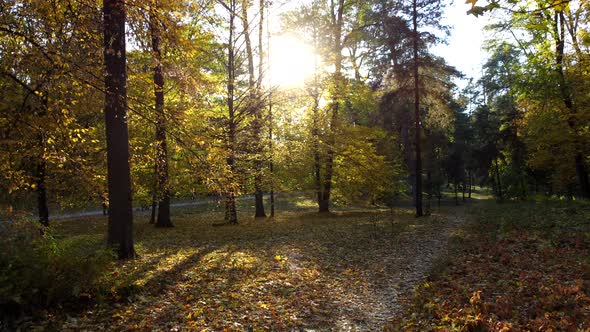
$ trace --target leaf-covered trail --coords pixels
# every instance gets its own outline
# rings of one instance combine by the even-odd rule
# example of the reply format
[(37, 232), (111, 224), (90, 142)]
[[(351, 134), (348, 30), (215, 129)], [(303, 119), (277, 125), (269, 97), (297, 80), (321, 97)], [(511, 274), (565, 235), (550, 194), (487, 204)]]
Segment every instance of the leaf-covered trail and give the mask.
[(386, 323), (390, 321), (397, 315), (402, 313), (404, 303), (412, 294), (415, 285), (424, 280), (434, 265), (437, 259), (446, 253), (448, 241), (451, 235), (462, 227), (465, 221), (463, 209), (458, 208), (447, 216), (435, 215), (433, 224), (425, 225), (420, 225), (418, 221), (407, 230), (399, 234), (397, 240), (397, 249), (382, 256), (369, 268), (362, 272), (363, 278), (373, 281), (368, 288), (342, 289), (342, 298), (338, 301), (342, 304), (335, 330), (340, 331), (381, 331)]
[[(39, 322), (38, 327), (62, 330), (207, 331), (244, 331), (251, 327), (255, 331), (362, 331), (381, 330), (387, 321), (399, 313), (404, 299), (411, 295), (414, 284), (424, 278), (437, 258), (444, 253), (449, 236), (464, 223), (463, 208), (450, 208), (425, 218), (416, 219), (410, 209), (397, 209), (392, 220), (389, 211), (366, 210), (339, 212), (325, 216), (300, 211), (284, 213), (273, 222), (243, 218), (244, 222), (236, 226), (211, 227), (211, 222), (222, 217), (214, 213), (186, 214), (175, 217), (175, 229), (158, 230), (140, 221), (136, 230), (139, 259), (115, 266), (104, 274), (109, 291), (100, 302), (72, 312), (49, 312), (45, 321)], [(103, 221), (97, 220), (78, 225), (75, 221), (63, 222), (61, 232), (88, 237), (89, 229), (97, 234), (105, 234)]]

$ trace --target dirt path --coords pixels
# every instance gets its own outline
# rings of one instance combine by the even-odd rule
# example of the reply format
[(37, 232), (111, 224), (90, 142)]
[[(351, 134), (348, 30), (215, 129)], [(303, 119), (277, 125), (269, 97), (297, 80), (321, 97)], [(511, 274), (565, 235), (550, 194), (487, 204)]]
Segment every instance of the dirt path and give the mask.
[[(404, 302), (411, 295), (415, 285), (424, 281), (438, 258), (446, 254), (448, 241), (454, 231), (458, 230), (465, 222), (464, 209), (457, 209), (450, 215), (433, 217), (439, 219), (436, 225), (420, 226), (419, 221), (414, 225), (410, 225), (410, 229), (400, 234), (398, 240), (398, 250), (385, 257), (378, 257), (383, 266), (376, 265), (364, 271), (365, 279), (374, 281), (370, 287), (362, 292), (344, 290), (340, 297), (341, 309), (334, 330), (339, 331), (381, 331), (386, 324), (402, 312)], [(376, 278), (376, 276), (385, 273), (386, 277)]]

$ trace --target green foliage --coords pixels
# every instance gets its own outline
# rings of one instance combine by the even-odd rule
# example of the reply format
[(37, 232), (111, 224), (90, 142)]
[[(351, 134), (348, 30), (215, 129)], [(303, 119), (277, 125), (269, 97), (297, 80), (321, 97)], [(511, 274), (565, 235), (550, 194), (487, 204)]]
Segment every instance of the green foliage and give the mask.
[(378, 153), (377, 145), (381, 144), (389, 148), (395, 144), (395, 140), (389, 139), (383, 130), (361, 126), (348, 126), (343, 128), (340, 137), (348, 138), (338, 142), (339, 149), (337, 153), (335, 177), (334, 181), (336, 190), (335, 195), (338, 200), (349, 203), (362, 202), (371, 204), (384, 203), (389, 204), (392, 198), (403, 189), (399, 184), (403, 173), (400, 159), (395, 159), (396, 155)]
[(101, 277), (107, 267), (111, 264), (115, 257), (113, 253), (103, 248), (101, 239), (91, 236), (75, 236), (57, 240), (53, 235), (53, 229), (45, 229), (42, 236), (38, 224), (25, 220), (7, 223), (0, 228), (3, 240), (0, 245), (0, 305), (4, 305), (10, 302), (15, 303), (23, 308), (30, 308), (64, 302), (97, 293)]

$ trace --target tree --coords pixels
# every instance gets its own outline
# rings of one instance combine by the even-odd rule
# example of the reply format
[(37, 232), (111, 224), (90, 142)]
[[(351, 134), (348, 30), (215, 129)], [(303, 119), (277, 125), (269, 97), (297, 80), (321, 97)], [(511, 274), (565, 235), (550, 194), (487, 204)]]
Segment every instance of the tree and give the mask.
[(170, 217), (170, 194), (168, 170), (168, 152), (166, 134), (166, 129), (167, 125), (164, 101), (164, 80), (162, 64), (161, 45), (161, 23), (157, 20), (158, 0), (155, 0), (153, 5), (150, 9), (149, 18), (149, 23), (151, 35), (151, 40), (154, 65), (153, 69), (154, 77), (154, 88), (156, 119), (156, 158), (155, 165), (157, 184), (156, 186), (161, 192), (158, 198), (158, 211), (156, 223), (156, 227), (173, 227)]
[(105, 123), (107, 143), (108, 177), (109, 206), (108, 241), (111, 245), (117, 245), (119, 259), (129, 259), (135, 257), (132, 228), (133, 224), (131, 181), (129, 159), (129, 142), (127, 120), (126, 66), (125, 17), (125, 4), (123, 0), (105, 0), (103, 4), (104, 30), (105, 92)]
[(261, 218), (266, 217), (263, 200), (262, 177), (262, 170), (263, 162), (262, 157), (263, 151), (262, 134), (262, 111), (264, 107), (261, 85), (263, 77), (264, 60), (263, 43), (264, 11), (264, 0), (260, 0), (259, 4), (258, 43), (258, 77), (256, 77), (255, 70), (254, 51), (251, 39), (251, 25), (248, 18), (249, 0), (242, 0), (242, 8), (241, 17), (246, 48), (247, 63), (248, 69), (248, 87), (249, 93), (247, 107), (247, 113), (254, 115), (252, 126), (252, 135), (254, 174), (255, 208), (255, 218)]
[(420, 109), (420, 97), (419, 60), (418, 56), (419, 48), (419, 41), (420, 37), (418, 31), (418, 21), (417, 0), (412, 0), (412, 17), (413, 37), (412, 41), (413, 55), (414, 100), (415, 142), (415, 153), (416, 157), (415, 162), (415, 192), (416, 216), (420, 217), (423, 215), (422, 202), (422, 167), (421, 144), (421, 132)]
[(229, 35), (227, 47), (227, 105), (228, 111), (226, 144), (227, 146), (227, 155), (226, 160), (228, 168), (227, 171), (227, 182), (224, 189), (226, 198), (225, 211), (225, 221), (231, 224), (238, 224), (236, 205), (236, 187), (235, 174), (236, 170), (235, 163), (237, 143), (237, 126), (235, 96), (237, 63), (236, 58), (236, 26), (235, 22), (237, 14), (237, 9), (236, 0), (229, 0), (229, 5), (225, 5), (229, 13)]
[[(411, 92), (413, 120), (413, 160), (409, 155), (410, 148), (409, 139), (410, 129), (406, 127), (402, 140), (406, 140), (405, 148), (408, 154), (406, 158), (409, 167), (413, 173), (413, 190), (416, 212), (418, 217), (423, 215), (422, 188), (423, 165), (422, 164), (423, 116), (426, 110), (420, 101), (430, 92), (424, 91), (430, 76), (424, 76), (425, 72), (432, 69), (439, 70), (443, 68), (452, 72), (444, 63), (429, 54), (428, 47), (432, 44), (439, 42), (440, 38), (432, 31), (446, 32), (446, 28), (439, 23), (442, 13), (443, 3), (437, 0), (415, 0), (400, 3), (385, 0), (377, 2), (373, 15), (383, 21), (383, 26), (374, 30), (377, 51), (375, 58), (370, 62), (379, 65), (381, 78), (379, 81), (387, 79), (387, 83), (404, 95), (408, 99), (407, 93)], [(432, 85), (437, 86), (442, 84), (437, 82)], [(412, 77), (411, 86), (408, 77)], [(444, 79), (442, 85), (448, 85)]]
[[(527, 106), (526, 118), (536, 110), (545, 113), (548, 106), (566, 125), (561, 127), (562, 134), (571, 137), (571, 144), (562, 144), (560, 155), (571, 160), (571, 165), (575, 170), (580, 197), (590, 198), (590, 182), (588, 172), (588, 162), (584, 156), (588, 154), (587, 139), (583, 129), (587, 126), (588, 122), (585, 110), (577, 105), (584, 103), (584, 96), (587, 92), (587, 85), (575, 82), (581, 77), (574, 73), (585, 66), (587, 55), (582, 46), (588, 18), (582, 14), (587, 8), (587, 4), (582, 1), (567, 1), (563, 2), (537, 1), (530, 3), (518, 1), (499, 1), (493, 0), (482, 5), (476, 1), (472, 1), (472, 8), (469, 12), (477, 16), (492, 10), (507, 12), (506, 19), (498, 22), (493, 27), (508, 34), (504, 41), (511, 40), (521, 51), (524, 65), (520, 66), (523, 72), (522, 83), (518, 85), (520, 104)], [(561, 177), (564, 181), (568, 176)]]

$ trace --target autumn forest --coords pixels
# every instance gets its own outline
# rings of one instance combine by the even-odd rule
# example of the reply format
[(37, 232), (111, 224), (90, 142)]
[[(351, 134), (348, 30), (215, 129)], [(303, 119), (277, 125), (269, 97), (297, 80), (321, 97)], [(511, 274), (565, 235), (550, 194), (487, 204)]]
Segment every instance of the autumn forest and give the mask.
[[(469, 0), (465, 3), (442, 0), (0, 0), (0, 321), (1, 331), (590, 331), (590, 3), (586, 0)], [(449, 8), (461, 7), (461, 14), (450, 19), (483, 21), (481, 67), (467, 73), (439, 51), (457, 30), (449, 21)], [(468, 60), (481, 55), (470, 54), (465, 39), (451, 57)]]

